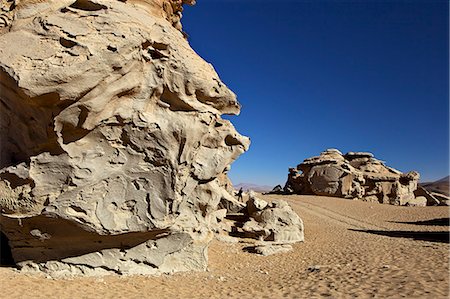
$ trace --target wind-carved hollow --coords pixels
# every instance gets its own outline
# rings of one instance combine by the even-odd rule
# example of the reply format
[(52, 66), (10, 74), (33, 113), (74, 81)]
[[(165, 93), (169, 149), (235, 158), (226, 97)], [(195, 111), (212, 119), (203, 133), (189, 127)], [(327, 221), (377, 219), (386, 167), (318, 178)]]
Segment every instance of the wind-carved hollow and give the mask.
[(3, 172), (5, 173), (0, 173), (0, 180), (4, 181), (8, 181), (11, 188), (14, 189), (21, 186), (26, 185), (30, 185), (32, 189), (34, 186), (34, 182), (32, 179), (28, 178), (22, 178), (15, 174), (7, 172)]
[(191, 112), (196, 110), (192, 107), (192, 106), (180, 99), (178, 95), (177, 94), (172, 92), (166, 87), (164, 87), (163, 92), (161, 96), (161, 101), (169, 105), (169, 109), (172, 111)]
[(43, 152), (48, 152), (52, 154), (60, 154), (62, 150), (57, 142), (57, 137), (53, 127), (53, 117), (66, 107), (68, 106), (70, 101), (65, 100), (61, 100), (60, 95), (57, 91), (52, 91), (31, 97), (26, 94), (19, 86), (17, 82), (5, 68), (0, 71), (0, 134), (2, 138), (0, 149), (0, 169), (19, 164), (23, 162), (29, 163), (31, 157), (39, 154)]
[(107, 9), (107, 7), (103, 5), (87, 0), (77, 0), (69, 7), (73, 8), (86, 11), (98, 11), (103, 9)]
[(71, 40), (61, 37), (60, 37), (59, 41), (62, 46), (66, 48), (71, 48), (77, 45), (77, 43)]
[(63, 123), (63, 126), (61, 132), (62, 137), (63, 141), (63, 144), (68, 144), (75, 141), (79, 140), (88, 134), (90, 131), (86, 129), (82, 128), (82, 126), (86, 119), (88, 115), (88, 110), (86, 107), (82, 106), (78, 106), (79, 111), (78, 122), (76, 126), (75, 127), (72, 123), (68, 122)]
[(241, 145), (242, 147), (242, 144), (240, 140), (231, 135), (227, 135), (225, 139), (225, 144), (229, 146)]

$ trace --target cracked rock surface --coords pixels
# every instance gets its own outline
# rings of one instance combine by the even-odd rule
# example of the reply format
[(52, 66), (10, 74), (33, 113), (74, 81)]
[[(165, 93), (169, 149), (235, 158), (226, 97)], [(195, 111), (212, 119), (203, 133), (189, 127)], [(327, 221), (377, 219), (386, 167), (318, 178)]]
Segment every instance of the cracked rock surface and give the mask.
[[(393, 168), (386, 166), (384, 162), (377, 159), (371, 153), (363, 152), (350, 152), (345, 155), (335, 149), (328, 149), (320, 154), (320, 156), (309, 158), (305, 160), (295, 168), (290, 168), (288, 178), (284, 189), (284, 193), (290, 193), (312, 195), (332, 196), (391, 204), (396, 205), (423, 205), (423, 200), (419, 204), (415, 198), (415, 194), (419, 178), (419, 173), (412, 171), (407, 173), (403, 173)], [(428, 204), (434, 204), (430, 200)], [(273, 192), (279, 192), (278, 189)]]
[(223, 207), (237, 204), (224, 185), (229, 165), (249, 148), (249, 139), (238, 134), (230, 122), (221, 118), (221, 114), (239, 114), (240, 108), (235, 96), (220, 79), (214, 69), (191, 49), (182, 32), (180, 23), (182, 3), (191, 4), (195, 1), (117, 1), (95, 0), (22, 1), (3, 8), (0, 41), (0, 127), (2, 139), (0, 162), (0, 190), (1, 230), (8, 238), (15, 262), (25, 270), (43, 271), (55, 274), (148, 274), (205, 269), (207, 265), (207, 246), (212, 237), (212, 229), (225, 215)]

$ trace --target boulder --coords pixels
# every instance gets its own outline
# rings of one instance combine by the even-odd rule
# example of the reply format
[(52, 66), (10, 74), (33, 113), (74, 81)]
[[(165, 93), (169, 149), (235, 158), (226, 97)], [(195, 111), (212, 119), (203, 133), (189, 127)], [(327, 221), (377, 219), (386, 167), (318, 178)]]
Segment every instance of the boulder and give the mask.
[(247, 204), (247, 209), (249, 212), (249, 220), (243, 224), (242, 229), (247, 237), (258, 239), (262, 241), (276, 242), (278, 244), (286, 244), (304, 241), (304, 229), (303, 222), (299, 216), (295, 213), (286, 201), (280, 200), (276, 200), (269, 203), (257, 198), (256, 196), (251, 196)]
[(2, 10), (0, 38), (0, 128), (2, 139), (0, 150), (0, 186), (1, 230), (9, 240), (14, 260), (24, 270), (42, 271), (54, 274), (148, 274), (207, 269), (207, 248), (213, 232), (227, 214), (223, 209), (238, 210), (245, 208), (228, 193), (225, 176), (230, 164), (249, 148), (249, 139), (240, 135), (229, 121), (222, 118), (222, 114), (239, 114), (240, 106), (234, 93), (226, 87), (212, 67), (191, 49), (181, 30), (180, 20), (183, 3), (193, 4), (192, 0), (109, 1), (105, 0), (50, 0), (46, 1), (7, 1), (9, 6)]
[(427, 206), (427, 198), (423, 196), (419, 196), (409, 200), (406, 205), (411, 206), (423, 207)]
[[(339, 197), (399, 205), (404, 205), (415, 200), (415, 192), (419, 178), (419, 174), (414, 171), (406, 173), (402, 173), (396, 169), (386, 166), (384, 162), (376, 159), (372, 153), (362, 152), (351, 152), (344, 154), (335, 149), (330, 149), (323, 152), (318, 156), (306, 159), (295, 168), (289, 168), (289, 173), (287, 181), (284, 188), (284, 193), (305, 194), (329, 196)], [(428, 204), (436, 204), (428, 195)]]

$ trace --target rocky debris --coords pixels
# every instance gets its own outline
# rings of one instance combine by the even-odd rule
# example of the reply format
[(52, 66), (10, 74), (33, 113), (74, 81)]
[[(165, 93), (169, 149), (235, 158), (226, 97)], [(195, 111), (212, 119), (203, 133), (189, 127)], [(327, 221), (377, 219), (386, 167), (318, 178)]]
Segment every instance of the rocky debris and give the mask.
[[(414, 192), (417, 188), (417, 184), (419, 179), (419, 173), (414, 171), (406, 173), (402, 173), (396, 169), (386, 166), (384, 162), (376, 159), (372, 153), (362, 152), (350, 152), (344, 155), (339, 151), (335, 149), (328, 149), (320, 154), (320, 156), (309, 158), (305, 160), (295, 168), (290, 168), (288, 178), (284, 189), (284, 193), (307, 194), (315, 195), (332, 196), (399, 205), (405, 205), (410, 202), (416, 204)], [(429, 203), (434, 204), (430, 199)]]
[[(57, 274), (101, 275), (106, 274), (148, 274), (207, 269), (207, 247), (215, 231), (223, 227), (227, 212), (244, 210), (245, 205), (236, 201), (222, 185), (230, 164), (249, 148), (249, 139), (238, 134), (230, 122), (221, 118), (221, 114), (238, 114), (240, 110), (236, 97), (219, 78), (213, 67), (194, 52), (180, 31), (181, 4), (195, 1), (135, 0), (131, 1), (80, 0), (2, 1), (2, 29), (0, 36), (0, 129), (2, 137), (0, 175), (1, 230), (8, 239), (15, 262), (24, 270), (42, 271)], [(288, 208), (272, 206), (260, 212), (260, 227), (278, 239), (295, 238), (280, 230), (282, 223), (276, 225), (274, 217), (291, 215)]]
[(272, 244), (266, 245), (259, 245), (252, 248), (251, 250), (256, 253), (265, 256), (273, 255), (274, 254), (285, 253), (290, 251), (294, 249), (293, 248), (292, 245), (287, 244), (283, 244), (279, 245), (275, 244), (271, 245)]
[(302, 220), (292, 209), (287, 202), (280, 200), (275, 200), (270, 203), (257, 197), (257, 194), (253, 190), (249, 190), (248, 195), (248, 199), (244, 209), (237, 213), (233, 212), (228, 212), (227, 216), (221, 224), (222, 228), (217, 230), (216, 239), (223, 242), (230, 243), (235, 243), (239, 241), (254, 244), (249, 246), (243, 249), (252, 253), (256, 253), (265, 256), (285, 252), (292, 250), (290, 244), (304, 241), (304, 228)]
[(246, 237), (257, 239), (261, 241), (268, 241), (285, 244), (290, 243), (300, 242), (304, 241), (304, 230), (303, 223), (299, 216), (294, 212), (287, 202), (280, 200), (275, 200), (270, 203), (258, 198), (254, 192), (249, 192), (249, 199), (247, 203), (247, 208), (249, 220), (248, 220), (243, 224), (242, 229)]

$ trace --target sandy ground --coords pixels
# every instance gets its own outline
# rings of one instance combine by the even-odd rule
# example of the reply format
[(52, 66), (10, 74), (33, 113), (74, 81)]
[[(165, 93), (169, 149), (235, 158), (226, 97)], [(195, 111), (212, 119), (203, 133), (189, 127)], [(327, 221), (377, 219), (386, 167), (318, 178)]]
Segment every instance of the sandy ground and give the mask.
[(235, 298), (319, 298), (323, 297), (340, 298), (449, 298), (449, 209), (445, 207), (428, 207), (422, 208), (404, 207), (367, 203), (342, 199), (308, 196), (262, 196), (267, 199), (281, 198), (287, 200), (303, 219), (306, 230), (304, 243), (296, 244), (291, 252), (264, 257), (242, 251), (246, 244), (230, 244), (213, 241), (210, 247), (208, 272), (199, 273), (185, 273), (155, 277), (135, 276), (128, 277), (110, 276), (102, 278), (83, 278), (55, 280), (43, 276), (21, 274), (10, 268), (0, 268), (0, 298)]

